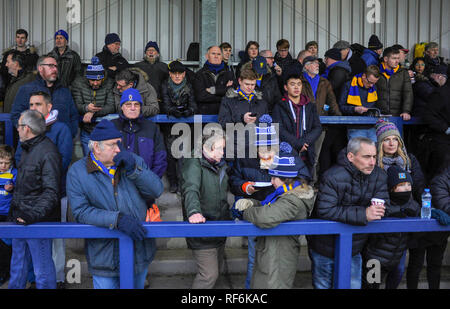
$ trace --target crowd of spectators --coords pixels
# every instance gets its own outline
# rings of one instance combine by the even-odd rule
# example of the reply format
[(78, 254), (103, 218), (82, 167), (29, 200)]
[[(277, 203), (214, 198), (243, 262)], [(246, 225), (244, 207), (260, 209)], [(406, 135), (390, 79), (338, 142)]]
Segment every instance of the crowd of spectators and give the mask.
[[(0, 220), (28, 225), (38, 222), (65, 221), (68, 202), (77, 222), (119, 230), (135, 240), (135, 287), (143, 289), (148, 269), (156, 250), (155, 239), (147, 239), (142, 225), (157, 208), (155, 201), (163, 192), (162, 176), (168, 177), (171, 193), (181, 193), (184, 220), (194, 224), (234, 218), (249, 221), (261, 228), (272, 228), (285, 221), (317, 218), (361, 226), (386, 217), (418, 217), (423, 190), (430, 187), (433, 194), (433, 217), (443, 224), (448, 224), (449, 205), (450, 103), (449, 68), (439, 55), (439, 46), (433, 42), (426, 44), (424, 55), (412, 58), (412, 66), (407, 65), (410, 51), (399, 44), (386, 48), (375, 34), (370, 37), (368, 47), (340, 40), (320, 58), (318, 42), (307, 42), (296, 58), (291, 55), (289, 40), (277, 41), (276, 52), (261, 49), (257, 41), (248, 42), (237, 66), (231, 63), (232, 46), (226, 42), (208, 48), (205, 61), (196, 72), (177, 61), (163, 63), (157, 42), (146, 43), (143, 60), (133, 65), (120, 53), (121, 39), (117, 33), (107, 34), (103, 49), (84, 67), (78, 54), (68, 46), (69, 34), (62, 29), (55, 33), (55, 48), (40, 57), (35, 47), (27, 45), (28, 33), (22, 29), (16, 32), (16, 44), (3, 53), (0, 71), (0, 94), (4, 113), (10, 113), (15, 129), (14, 147), (0, 146)], [(365, 279), (367, 259), (379, 259), (386, 288), (397, 288), (405, 271), (407, 250), (410, 257), (407, 273), (408, 288), (417, 288), (417, 279), (426, 253), (430, 288), (438, 288), (443, 255), (447, 244), (447, 234), (412, 235), (397, 233), (382, 235), (354, 235), (352, 256), (352, 288), (380, 288)], [(64, 242), (60, 240), (13, 239), (0, 241), (0, 281), (9, 282), (9, 288), (24, 288), (28, 279), (39, 288), (64, 287)], [(248, 237), (249, 260), (246, 288), (292, 288), (301, 243), (297, 237)], [(182, 123), (194, 115), (218, 115), (218, 127), (226, 130), (229, 124), (253, 126), (257, 135), (253, 145), (245, 134), (243, 148), (238, 137), (231, 141), (216, 133), (206, 134), (201, 141), (200, 157), (176, 158), (172, 148), (177, 136), (172, 132), (173, 124), (156, 124), (148, 119), (161, 113)], [(192, 288), (213, 288), (222, 268), (226, 238), (207, 238), (187, 238), (188, 246), (192, 251), (199, 269)], [(95, 288), (118, 288), (118, 248), (116, 240), (88, 240), (86, 244), (88, 264)], [(307, 237), (314, 288), (333, 288), (335, 235)], [(381, 117), (376, 125), (322, 125), (320, 116), (344, 116)], [(400, 117), (403, 122), (419, 116), (423, 125), (405, 130), (406, 140), (388, 117)], [(73, 163), (73, 146), (76, 139), (81, 141), (84, 158)], [(235, 204), (228, 205), (227, 192), (235, 195)], [(251, 157), (251, 147), (257, 147), (257, 157)], [(234, 146), (231, 158), (224, 149)], [(374, 198), (384, 200), (382, 206)], [(114, 115), (112, 121), (103, 118)]]

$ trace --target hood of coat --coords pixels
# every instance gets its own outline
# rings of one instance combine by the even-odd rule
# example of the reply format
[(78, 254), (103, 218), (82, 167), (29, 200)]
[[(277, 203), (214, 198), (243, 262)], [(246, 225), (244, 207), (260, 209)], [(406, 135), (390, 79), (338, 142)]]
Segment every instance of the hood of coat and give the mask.
[(309, 186), (299, 186), (285, 193), (284, 195), (293, 195), (299, 198), (300, 199), (310, 199), (314, 198), (314, 191), (312, 187), (308, 185)]

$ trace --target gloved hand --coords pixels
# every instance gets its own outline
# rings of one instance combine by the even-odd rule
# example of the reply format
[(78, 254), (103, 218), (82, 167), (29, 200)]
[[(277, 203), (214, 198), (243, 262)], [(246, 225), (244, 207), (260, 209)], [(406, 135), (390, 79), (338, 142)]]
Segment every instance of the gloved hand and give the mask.
[(172, 116), (176, 118), (180, 118), (184, 115), (181, 114), (183, 113), (179, 111), (176, 107), (173, 107), (169, 109), (167, 113), (168, 116)]
[(237, 210), (242, 211), (243, 211), (253, 206), (253, 204), (252, 200), (248, 199), (241, 199), (236, 202), (236, 206), (235, 206)]
[(136, 165), (136, 161), (132, 153), (124, 149), (121, 142), (119, 142), (118, 145), (121, 152), (116, 155), (113, 160), (116, 166), (120, 166), (122, 163), (126, 170), (127, 174), (129, 174), (133, 173)]
[(446, 226), (450, 225), (450, 217), (447, 213), (443, 211), (438, 209), (432, 208), (431, 213), (431, 218), (438, 220), (438, 222), (442, 225), (446, 225)]
[(193, 110), (190, 108), (189, 108), (182, 112), (183, 117), (187, 118), (193, 116), (194, 114)]
[(147, 233), (141, 222), (136, 219), (132, 217), (127, 215), (119, 214), (118, 222), (117, 226), (118, 230), (124, 233), (134, 240), (135, 241), (140, 241), (144, 239)]

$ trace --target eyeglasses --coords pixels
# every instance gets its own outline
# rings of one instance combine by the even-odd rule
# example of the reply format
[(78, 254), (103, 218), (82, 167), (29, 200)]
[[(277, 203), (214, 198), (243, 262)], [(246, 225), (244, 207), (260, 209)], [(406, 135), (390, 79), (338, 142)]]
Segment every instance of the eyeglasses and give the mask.
[(54, 64), (39, 64), (42, 66), (47, 66), (52, 69), (58, 68), (58, 66)]

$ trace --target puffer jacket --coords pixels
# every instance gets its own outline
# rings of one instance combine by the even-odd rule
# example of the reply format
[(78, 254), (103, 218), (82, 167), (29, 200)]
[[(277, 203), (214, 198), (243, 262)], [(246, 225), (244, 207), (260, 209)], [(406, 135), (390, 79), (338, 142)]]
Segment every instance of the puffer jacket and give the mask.
[[(67, 194), (76, 222), (109, 229), (117, 229), (119, 214), (127, 215), (144, 222), (146, 218), (147, 208), (146, 201), (158, 198), (164, 191), (163, 185), (159, 177), (149, 170), (143, 159), (133, 154), (136, 161), (136, 167), (133, 173), (128, 175), (124, 168), (119, 167), (116, 173), (113, 185), (110, 177), (99, 170), (88, 156), (74, 163), (69, 170), (67, 178)], [(120, 273), (119, 248), (119, 241), (115, 239), (86, 239), (86, 255), (89, 272), (93, 275), (107, 277), (118, 277)], [(147, 239), (134, 242), (134, 272), (139, 273), (145, 270), (152, 260), (156, 250), (155, 239)]]
[[(369, 235), (369, 239), (367, 245), (364, 249), (363, 254), (363, 258), (366, 262), (371, 259), (376, 259), (380, 262), (382, 269), (392, 270), (398, 265), (408, 245), (409, 233), (385, 233), (383, 234), (373, 234)], [(418, 216), (420, 212), (420, 206), (412, 197), (409, 202), (404, 205), (397, 205), (391, 200), (390, 207), (386, 208), (385, 217), (389, 218), (390, 217), (405, 218), (406, 216), (404, 209), (408, 207), (411, 212), (415, 212), (414, 217)]]
[(369, 49), (365, 49), (361, 57), (361, 58), (367, 66), (374, 65), (378, 66), (380, 61), (380, 55), (374, 51)]
[[(299, 236), (282, 236), (278, 237), (257, 237), (256, 242), (256, 253), (255, 262), (251, 284), (251, 289), (291, 289), (294, 282), (300, 250), (300, 240)], [(269, 206), (255, 207), (261, 206), (259, 202), (254, 201), (254, 207), (249, 208), (244, 211), (244, 220), (254, 223), (258, 227), (264, 229), (274, 228), (284, 222), (307, 219), (307, 218), (313, 207), (314, 201), (314, 190), (309, 186), (300, 186), (285, 193)]]
[(414, 97), (411, 81), (408, 70), (400, 68), (397, 72), (392, 75), (389, 80), (382, 74), (380, 78), (376, 84), (379, 102), (378, 103), (383, 110), (387, 110), (392, 115), (396, 117), (400, 116), (400, 114), (405, 113), (411, 114), (413, 109)]
[[(315, 205), (311, 217), (314, 219), (320, 219), (339, 222), (352, 225), (364, 226), (368, 223), (366, 215), (366, 208), (370, 206), (372, 198), (384, 199), (386, 208), (390, 207), (390, 202), (387, 185), (387, 174), (380, 168), (376, 166), (370, 175), (365, 175), (360, 171), (348, 160), (345, 149), (338, 155), (338, 164), (334, 166), (323, 175)], [(335, 241), (336, 237), (332, 235), (316, 235), (314, 236), (307, 236), (309, 247), (319, 254), (330, 258), (334, 258)], [(352, 244), (352, 256), (359, 254), (365, 245), (368, 238), (367, 234), (354, 234)]]
[(61, 156), (57, 148), (48, 137), (44, 135), (40, 135), (22, 143), (22, 153), (20, 162), (18, 166), (18, 173), (9, 214), (9, 218), (13, 221), (18, 218), (22, 218), (27, 224), (32, 224), (40, 222), (56, 222), (61, 221), (60, 204), (60, 191), (61, 173), (62, 165)]
[[(182, 176), (181, 183), (183, 214), (184, 220), (187, 221), (189, 217), (197, 213), (201, 214), (205, 217), (207, 222), (212, 221), (226, 221), (231, 220), (230, 207), (227, 200), (228, 183), (227, 166), (223, 160), (220, 165), (214, 166), (204, 158), (194, 158), (183, 159), (181, 171)], [(200, 249), (209, 249), (218, 248), (225, 244), (227, 238), (223, 237), (205, 237), (201, 238), (186, 238), (188, 247), (193, 250)]]
[[(96, 107), (102, 107), (101, 111), (94, 113), (94, 117), (103, 117), (110, 114), (114, 114), (116, 110), (112, 91), (113, 85), (113, 81), (110, 79), (106, 79), (98, 90), (93, 90), (90, 85), (88, 79), (83, 76), (79, 76), (74, 82), (72, 88), (72, 92), (73, 98), (80, 116), (83, 117), (88, 112), (87, 109), (88, 105), (94, 102)], [(96, 125), (95, 123), (88, 123), (80, 122), (81, 129), (89, 133), (93, 131)]]
[(79, 76), (83, 73), (82, 65), (80, 56), (74, 51), (67, 46), (66, 49), (62, 55), (59, 52), (57, 46), (49, 53), (57, 59), (58, 65), (58, 72), (60, 81), (63, 86), (69, 88), (72, 86), (72, 82)]
[(163, 138), (156, 124), (149, 120), (145, 119), (142, 115), (139, 119), (130, 120), (125, 117), (121, 111), (119, 114), (119, 118), (112, 121), (115, 126), (122, 134), (122, 143), (126, 149), (135, 153), (143, 158), (150, 170), (162, 178), (167, 168), (167, 154)]
[[(138, 90), (142, 98), (144, 104), (141, 109), (142, 113), (145, 117), (152, 117), (159, 114), (160, 110), (158, 99), (158, 95), (152, 85), (148, 82), (149, 78), (147, 74), (142, 70), (138, 68), (130, 68), (129, 70), (136, 75), (138, 80), (137, 84), (134, 88)], [(117, 88), (118, 87), (113, 87), (113, 92), (115, 100), (116, 110), (118, 113), (121, 109), (120, 103), (122, 95)]]
[[(193, 83), (194, 91), (196, 98), (198, 113), (204, 115), (218, 115), (220, 108), (222, 99), (226, 94), (228, 89), (233, 87), (232, 86), (228, 87), (226, 86), (229, 81), (234, 81), (234, 76), (227, 64), (217, 75), (210, 71), (206, 63), (203, 68), (196, 73), (196, 77)], [(213, 94), (205, 90), (212, 87), (215, 87), (215, 93)]]

